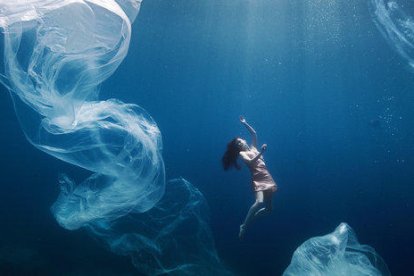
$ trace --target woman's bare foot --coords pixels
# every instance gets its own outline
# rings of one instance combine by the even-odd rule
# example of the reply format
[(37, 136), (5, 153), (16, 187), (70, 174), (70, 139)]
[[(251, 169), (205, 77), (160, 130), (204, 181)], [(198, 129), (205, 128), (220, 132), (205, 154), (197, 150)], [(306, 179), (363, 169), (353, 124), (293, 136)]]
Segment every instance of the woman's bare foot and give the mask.
[(245, 231), (246, 231), (245, 229), (245, 225), (243, 223), (242, 225), (240, 225), (239, 238), (241, 241), (244, 237)]

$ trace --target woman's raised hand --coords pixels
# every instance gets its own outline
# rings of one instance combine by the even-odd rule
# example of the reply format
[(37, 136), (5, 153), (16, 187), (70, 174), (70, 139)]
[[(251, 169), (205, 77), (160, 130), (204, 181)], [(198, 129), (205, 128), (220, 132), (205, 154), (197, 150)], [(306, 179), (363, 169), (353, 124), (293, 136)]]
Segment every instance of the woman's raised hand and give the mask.
[(241, 114), (240, 116), (239, 119), (240, 117), (240, 122), (244, 124), (245, 122), (246, 124), (246, 120)]

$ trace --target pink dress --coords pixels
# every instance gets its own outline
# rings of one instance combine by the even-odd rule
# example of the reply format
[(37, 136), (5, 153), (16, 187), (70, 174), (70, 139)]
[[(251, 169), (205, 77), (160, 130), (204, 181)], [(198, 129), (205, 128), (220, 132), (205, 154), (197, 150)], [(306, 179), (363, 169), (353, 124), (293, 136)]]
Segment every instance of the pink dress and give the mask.
[[(262, 156), (255, 161), (248, 164), (252, 177), (252, 185), (255, 192), (259, 191), (263, 191), (270, 190), (273, 192), (277, 191), (277, 187), (276, 183), (269, 172), (265, 164), (263, 157)], [(251, 150), (250, 151), (255, 155), (251, 157), (257, 156), (259, 153), (256, 148), (251, 148)]]

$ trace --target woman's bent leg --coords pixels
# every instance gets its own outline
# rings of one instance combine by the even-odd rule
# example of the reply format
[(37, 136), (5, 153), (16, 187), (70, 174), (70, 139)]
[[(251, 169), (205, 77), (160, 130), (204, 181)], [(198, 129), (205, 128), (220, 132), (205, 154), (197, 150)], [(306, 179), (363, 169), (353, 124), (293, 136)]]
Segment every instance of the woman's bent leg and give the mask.
[(251, 206), (247, 214), (244, 222), (240, 227), (239, 238), (242, 239), (244, 235), (247, 228), (250, 224), (254, 218), (256, 213), (260, 210), (263, 204), (264, 196), (263, 191), (259, 191), (257, 192), (256, 193), (256, 199), (255, 203)]
[(255, 217), (259, 216), (266, 215), (270, 214), (272, 211), (272, 204), (273, 190), (265, 190), (264, 192), (263, 190), (264, 201), (265, 207), (264, 207), (260, 209), (255, 213)]

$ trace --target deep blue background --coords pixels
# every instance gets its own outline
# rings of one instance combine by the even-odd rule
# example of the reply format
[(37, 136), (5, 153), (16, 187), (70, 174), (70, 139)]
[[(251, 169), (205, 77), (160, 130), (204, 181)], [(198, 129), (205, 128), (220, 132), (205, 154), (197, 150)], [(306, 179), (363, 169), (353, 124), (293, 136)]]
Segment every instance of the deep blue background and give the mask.
[[(361, 243), (372, 245), (385, 260), (394, 276), (414, 274), (411, 257), (414, 227), (414, 169), (414, 134), (412, 129), (414, 114), (414, 72), (388, 45), (376, 28), (366, 1), (270, 1), (225, 1), (151, 0), (143, 2), (141, 11), (133, 26), (133, 35), (129, 54), (117, 72), (102, 86), (101, 99), (117, 98), (123, 101), (137, 103), (148, 111), (158, 123), (163, 135), (167, 179), (182, 176), (198, 187), (205, 195), (211, 210), (211, 224), (218, 252), (223, 262), (239, 275), (280, 275), (289, 263), (293, 250), (308, 238), (330, 232), (341, 222), (347, 222), (356, 232)], [(128, 259), (116, 256), (104, 250), (83, 231), (70, 232), (58, 227), (49, 210), (58, 193), (57, 174), (62, 171), (80, 177), (89, 175), (85, 171), (69, 166), (38, 151), (26, 141), (17, 122), (9, 95), (5, 91), (0, 94), (1, 125), (0, 142), (1, 154), (0, 223), (0, 271), (63, 274), (76, 273), (114, 275), (131, 274), (135, 271)], [(235, 136), (249, 137), (237, 120), (242, 113), (257, 130), (260, 142), (269, 144), (265, 159), (279, 186), (274, 203), (274, 214), (255, 223), (242, 243), (237, 238), (238, 228), (253, 200), (247, 169), (225, 173), (221, 168), (220, 160), (227, 142)], [(18, 264), (10, 264), (11, 256), (20, 256)]]

